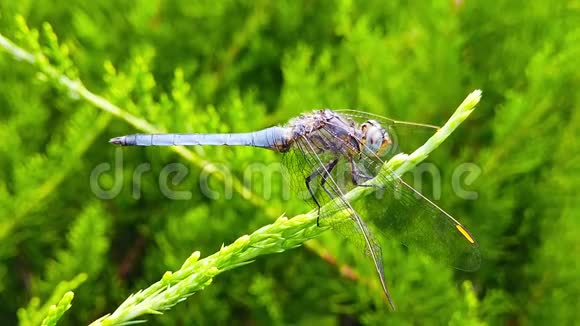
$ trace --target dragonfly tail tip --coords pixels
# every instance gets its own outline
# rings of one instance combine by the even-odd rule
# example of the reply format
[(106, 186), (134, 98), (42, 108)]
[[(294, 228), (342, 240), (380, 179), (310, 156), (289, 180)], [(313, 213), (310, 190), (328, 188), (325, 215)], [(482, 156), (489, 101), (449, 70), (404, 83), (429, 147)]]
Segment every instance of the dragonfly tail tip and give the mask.
[(110, 138), (109, 143), (116, 145), (125, 145), (125, 137), (123, 136), (119, 137)]

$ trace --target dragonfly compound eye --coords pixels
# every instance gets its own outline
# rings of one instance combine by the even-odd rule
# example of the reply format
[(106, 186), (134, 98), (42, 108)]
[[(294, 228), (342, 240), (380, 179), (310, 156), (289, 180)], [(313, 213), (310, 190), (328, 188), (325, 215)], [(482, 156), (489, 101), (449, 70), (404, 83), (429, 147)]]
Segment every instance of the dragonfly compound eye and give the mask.
[(378, 155), (391, 143), (390, 139), (387, 133), (377, 121), (373, 120), (369, 120), (361, 125), (362, 137), (363, 142), (365, 146), (366, 151), (372, 152)]

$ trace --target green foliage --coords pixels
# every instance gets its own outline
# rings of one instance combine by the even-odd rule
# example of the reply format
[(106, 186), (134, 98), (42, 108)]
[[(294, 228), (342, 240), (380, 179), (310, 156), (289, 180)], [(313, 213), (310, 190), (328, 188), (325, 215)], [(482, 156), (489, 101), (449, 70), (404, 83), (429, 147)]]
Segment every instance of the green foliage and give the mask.
[[(107, 314), (110, 321), (127, 307), (143, 307), (143, 312), (164, 314), (144, 317), (157, 324), (331, 324), (360, 322), (368, 324), (574, 324), (579, 318), (575, 301), (580, 297), (578, 255), (580, 229), (575, 191), (580, 187), (580, 121), (577, 59), (580, 55), (580, 14), (574, 2), (474, 1), (397, 2), (355, 1), (116, 1), (43, 2), (25, 0), (0, 3), (0, 197), (0, 317), (3, 324), (88, 324)], [(258, 181), (280, 161), (274, 153), (248, 148), (165, 148), (115, 149), (106, 142), (112, 136), (141, 132), (242, 132), (274, 125), (313, 108), (355, 108), (403, 120), (442, 124), (465, 95), (478, 87), (485, 92), (479, 108), (427, 159), (441, 172), (442, 186), (439, 204), (463, 222), (478, 239), (484, 259), (481, 269), (474, 273), (457, 272), (439, 262), (406, 251), (396, 241), (384, 240), (385, 272), (399, 311), (392, 313), (386, 307), (372, 267), (359, 251), (332, 233), (316, 228), (310, 215), (278, 220), (280, 215), (294, 216), (310, 209), (301, 200), (285, 198), (286, 185), (283, 177), (273, 172), (266, 186)], [(170, 200), (158, 178), (167, 164), (183, 163), (190, 173), (181, 181), (164, 185), (173, 190), (190, 190), (188, 200)], [(465, 188), (478, 194), (475, 201), (457, 197), (453, 176), (465, 162), (479, 165), (481, 173), (473, 182), (461, 179)], [(111, 167), (97, 179), (97, 185), (115, 195), (107, 199), (97, 194), (91, 174), (99, 166)], [(404, 140), (418, 146), (427, 138), (410, 131)], [(203, 175), (208, 175), (212, 197), (199, 189)], [(286, 250), (316, 235), (301, 248), (263, 257), (262, 253)], [(132, 179), (142, 162), (150, 164), (137, 183)], [(187, 295), (188, 299), (164, 311)]]
[(47, 317), (42, 321), (42, 326), (49, 326), (56, 325), (58, 321), (62, 316), (71, 306), (71, 302), (74, 296), (73, 292), (67, 292), (59, 302), (58, 304), (50, 307)]
[(64, 281), (59, 283), (55, 288), (49, 300), (44, 305), (40, 306), (40, 299), (37, 297), (32, 298), (26, 308), (22, 308), (18, 309), (18, 316), (19, 324), (24, 325), (55, 324), (70, 307), (74, 294), (71, 290), (77, 287), (86, 280), (86, 274), (80, 274), (70, 281)]

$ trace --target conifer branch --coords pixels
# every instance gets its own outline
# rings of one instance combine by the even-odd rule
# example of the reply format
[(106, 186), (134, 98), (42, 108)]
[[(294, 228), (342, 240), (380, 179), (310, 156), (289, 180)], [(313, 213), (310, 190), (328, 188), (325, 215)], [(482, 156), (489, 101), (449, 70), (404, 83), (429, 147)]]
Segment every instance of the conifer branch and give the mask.
[(54, 325), (69, 308), (74, 295), (72, 291), (74, 290), (87, 280), (87, 275), (84, 273), (80, 273), (69, 281), (61, 281), (54, 289), (50, 297), (42, 306), (39, 297), (33, 297), (27, 306), (22, 308), (18, 309), (17, 313), (20, 326), (37, 325), (47, 323), (47, 325)]
[(57, 325), (57, 323), (66, 311), (70, 309), (72, 300), (74, 297), (74, 292), (70, 291), (66, 293), (58, 303), (58, 304), (50, 306), (48, 313), (46, 317), (42, 322), (41, 326), (52, 326)]
[[(22, 183), (17, 185), (16, 195), (6, 199), (6, 204), (11, 206), (12, 218), (4, 222), (0, 230), (0, 240), (5, 241), (26, 216), (30, 214), (43, 205), (45, 201), (71, 173), (78, 164), (78, 160), (90, 147), (100, 132), (104, 131), (110, 120), (110, 115), (102, 114), (95, 118), (94, 112), (75, 112), (73, 116), (65, 125), (63, 129), (64, 136), (55, 140), (51, 139), (47, 147), (46, 155), (34, 155), (22, 165), (15, 169), (16, 176)], [(76, 71), (67, 55), (66, 47), (59, 47), (56, 36), (49, 25), (45, 24), (44, 29), (48, 39), (48, 47), (59, 65), (50, 66), (46, 57), (40, 52), (33, 54), (26, 51), (0, 35), (0, 46), (13, 55), (16, 59), (31, 63), (37, 62), (45, 75), (52, 75), (64, 78), (60, 71), (66, 71), (72, 75), (76, 75)], [(28, 30), (22, 18), (17, 18), (18, 24), (25, 34), (27, 42), (40, 51), (40, 46), (37, 40), (38, 32)]]

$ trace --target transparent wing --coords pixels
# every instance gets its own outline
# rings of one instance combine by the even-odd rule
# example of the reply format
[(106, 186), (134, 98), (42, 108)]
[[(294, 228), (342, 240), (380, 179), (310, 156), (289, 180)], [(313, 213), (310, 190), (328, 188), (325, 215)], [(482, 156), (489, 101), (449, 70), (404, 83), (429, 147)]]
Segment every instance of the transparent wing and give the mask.
[(434, 131), (438, 130), (440, 127), (435, 125), (429, 124), (411, 122), (392, 119), (381, 115), (356, 110), (348, 109), (342, 110), (336, 110), (340, 115), (351, 118), (355, 120), (375, 120), (381, 122), (383, 126), (400, 125), (419, 127), (433, 130)]
[[(368, 150), (363, 150), (354, 165), (367, 179), (375, 177), (373, 184), (377, 185), (375, 193), (350, 204), (354, 209), (378, 230), (386, 236), (397, 239), (411, 250), (418, 250), (429, 255), (436, 260), (444, 262), (461, 270), (470, 271), (476, 270), (481, 265), (481, 258), (477, 242), (464, 226), (426, 197), (421, 194), (390, 170), (384, 170), (379, 174), (380, 168), (385, 169), (383, 160)], [(362, 148), (366, 148), (361, 139), (360, 144)]]
[(419, 250), (438, 260), (465, 271), (473, 271), (479, 268), (481, 260), (477, 242), (464, 226), (425, 197), (420, 194), (399, 178), (386, 177), (381, 175), (377, 183), (384, 185), (373, 194), (353, 204), (359, 214), (366, 216), (368, 222), (376, 226), (379, 231), (389, 237), (397, 239), (409, 248)]
[[(309, 139), (301, 138), (295, 144), (293, 153), (289, 154), (294, 158), (289, 160), (296, 169), (298, 161), (302, 177), (312, 179), (311, 183), (316, 183), (317, 189), (313, 191), (317, 202), (324, 206), (320, 212), (320, 221), (324, 224), (329, 223), (333, 230), (348, 239), (358, 247), (363, 248), (365, 253), (373, 263), (378, 274), (381, 285), (390, 305), (395, 309), (385, 281), (381, 246), (367, 226), (348, 201), (344, 200), (344, 193), (335, 179), (336, 179), (338, 167), (330, 168), (328, 163), (340, 158), (331, 154), (317, 153), (316, 146)], [(329, 135), (325, 140), (336, 141)], [(314, 172), (316, 176), (312, 178)]]

